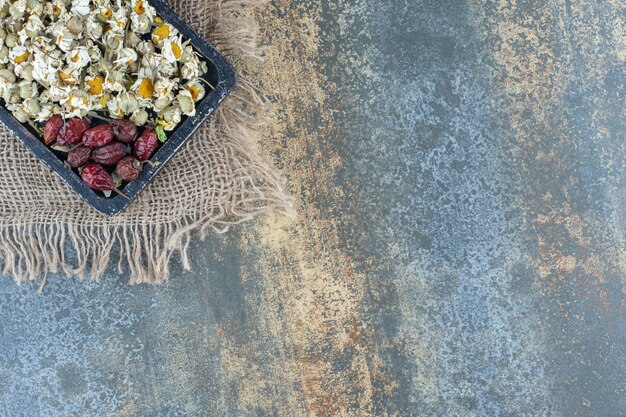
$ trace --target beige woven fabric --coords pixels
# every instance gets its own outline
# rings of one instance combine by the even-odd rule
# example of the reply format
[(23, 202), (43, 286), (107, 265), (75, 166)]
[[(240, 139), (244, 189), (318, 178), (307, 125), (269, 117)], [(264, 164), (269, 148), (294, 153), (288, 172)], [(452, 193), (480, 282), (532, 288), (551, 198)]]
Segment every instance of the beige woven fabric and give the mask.
[[(13, 275), (18, 282), (43, 278), (49, 273), (61, 272), (70, 275), (100, 279), (111, 260), (130, 273), (130, 283), (157, 283), (168, 277), (170, 257), (175, 253), (180, 253), (184, 267), (190, 268), (186, 249), (193, 232), (200, 232), (200, 238), (210, 229), (222, 231), (230, 225), (249, 219), (260, 213), (274, 210), (290, 214), (292, 209), (289, 198), (284, 194), (281, 180), (268, 161), (256, 149), (254, 143), (259, 134), (264, 134), (267, 110), (262, 100), (244, 76), (240, 76), (237, 89), (129, 208), (118, 217), (108, 218), (99, 214), (84, 203), (32, 154), (6, 129), (0, 128), (0, 261), (5, 275)], [(248, 67), (247, 61), (259, 58), (254, 11), (264, 0), (175, 0), (169, 2), (176, 12), (231, 60), (240, 73)]]

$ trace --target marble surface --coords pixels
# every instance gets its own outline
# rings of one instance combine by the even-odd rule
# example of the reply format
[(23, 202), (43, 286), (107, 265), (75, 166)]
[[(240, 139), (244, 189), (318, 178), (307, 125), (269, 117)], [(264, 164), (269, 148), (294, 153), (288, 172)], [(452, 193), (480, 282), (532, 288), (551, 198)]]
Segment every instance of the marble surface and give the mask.
[(262, 86), (273, 95), (277, 108), (275, 135), (260, 144), (286, 175), (299, 218), (266, 217), (192, 244), (192, 272), (177, 264), (171, 280), (159, 287), (127, 287), (125, 276), (112, 271), (100, 284), (50, 276), (43, 294), (36, 293), (37, 284), (17, 286), (6, 276), (0, 283), (0, 416), (626, 416), (625, 247), (624, 209), (626, 201), (624, 4), (616, 0), (469, 0), (341, 0), (330, 2), (274, 0), (259, 16), (268, 56), (258, 71)]

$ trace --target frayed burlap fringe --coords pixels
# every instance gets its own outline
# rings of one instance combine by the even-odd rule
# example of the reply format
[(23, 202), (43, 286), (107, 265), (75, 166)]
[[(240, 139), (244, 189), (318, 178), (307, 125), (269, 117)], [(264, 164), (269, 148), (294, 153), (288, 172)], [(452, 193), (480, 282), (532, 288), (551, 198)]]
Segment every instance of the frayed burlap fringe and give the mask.
[[(241, 76), (236, 90), (156, 179), (124, 213), (114, 218), (107, 218), (95, 212), (77, 197), (5, 129), (0, 130), (0, 258), (3, 274), (13, 276), (17, 282), (41, 279), (40, 288), (49, 272), (99, 280), (111, 263), (129, 274), (131, 284), (158, 283), (168, 277), (172, 255), (179, 254), (185, 269), (191, 268), (187, 251), (192, 234), (204, 238), (211, 229), (222, 233), (230, 226), (271, 211), (293, 214), (291, 199), (284, 194), (282, 181), (275, 169), (256, 149), (255, 142), (268, 128), (269, 107), (247, 78)], [(230, 59), (240, 71), (250, 67), (250, 60), (261, 59), (254, 12), (265, 0), (180, 0), (171, 2), (174, 9)]]

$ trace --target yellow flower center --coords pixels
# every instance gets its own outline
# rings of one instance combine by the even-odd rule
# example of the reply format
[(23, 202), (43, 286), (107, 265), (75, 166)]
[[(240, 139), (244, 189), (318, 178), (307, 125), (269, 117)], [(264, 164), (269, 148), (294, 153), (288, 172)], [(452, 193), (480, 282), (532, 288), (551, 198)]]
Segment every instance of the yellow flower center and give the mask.
[(39, 47), (39, 49), (43, 51), (44, 52), (46, 51), (46, 47), (45, 42), (41, 37), (39, 37), (34, 40), (35, 45)]
[(191, 93), (192, 98), (196, 101), (200, 94), (200, 90), (198, 87), (194, 86), (190, 86), (186, 89)]
[(88, 91), (91, 95), (98, 95), (102, 93), (103, 89), (103, 78), (100, 76), (98, 76), (91, 80), (87, 80), (86, 83), (90, 87)]
[(15, 62), (18, 64), (20, 64), (24, 62), (29, 58), (30, 54), (30, 52), (26, 51), (25, 53), (15, 58)]
[(103, 11), (101, 8), (100, 15), (107, 19), (111, 17), (112, 16), (112, 12), (111, 9), (107, 8)]
[(72, 58), (71, 57), (72, 62), (77, 63), (79, 61), (80, 57), (80, 53), (78, 52), (76, 52)]
[(53, 14), (58, 17), (61, 13), (61, 9), (56, 5), (53, 5)]
[(137, 14), (141, 14), (145, 13), (145, 9), (143, 4), (143, 0), (138, 0), (135, 5), (134, 10)]
[(170, 36), (170, 27), (167, 25), (163, 25), (158, 27), (153, 31), (153, 41), (158, 43)]
[(154, 87), (152, 83), (149, 79), (145, 78), (143, 78), (141, 83), (138, 89), (138, 92), (139, 96), (145, 99), (149, 98), (153, 95), (154, 91)]
[(179, 45), (173, 43), (172, 42), (171, 47), (172, 52), (176, 59), (180, 59), (182, 54), (182, 51)]
[(76, 83), (76, 80), (73, 75), (68, 74), (62, 71), (58, 73), (60, 74), (59, 75), (61, 79), (61, 80), (68, 84), (72, 85)]

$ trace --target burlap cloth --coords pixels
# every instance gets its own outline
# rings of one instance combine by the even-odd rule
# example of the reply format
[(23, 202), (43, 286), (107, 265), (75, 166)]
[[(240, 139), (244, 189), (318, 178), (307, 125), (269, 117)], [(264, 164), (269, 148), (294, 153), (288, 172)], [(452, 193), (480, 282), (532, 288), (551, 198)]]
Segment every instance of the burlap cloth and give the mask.
[(169, 2), (177, 13), (227, 57), (239, 71), (238, 87), (230, 97), (126, 211), (117, 217), (109, 218), (99, 214), (84, 203), (32, 154), (4, 126), (0, 130), (0, 258), (4, 274), (13, 276), (18, 282), (41, 279), (43, 284), (48, 273), (60, 272), (68, 275), (100, 279), (110, 262), (116, 262), (120, 270), (129, 272), (130, 283), (157, 283), (168, 277), (170, 257), (179, 252), (184, 268), (190, 268), (187, 251), (191, 236), (202, 237), (210, 230), (224, 231), (230, 225), (242, 222), (258, 214), (273, 210), (291, 214), (290, 199), (284, 194), (281, 178), (255, 146), (256, 137), (265, 133), (268, 108), (245, 75), (250, 60), (260, 59), (254, 11), (264, 0), (173, 0)]

